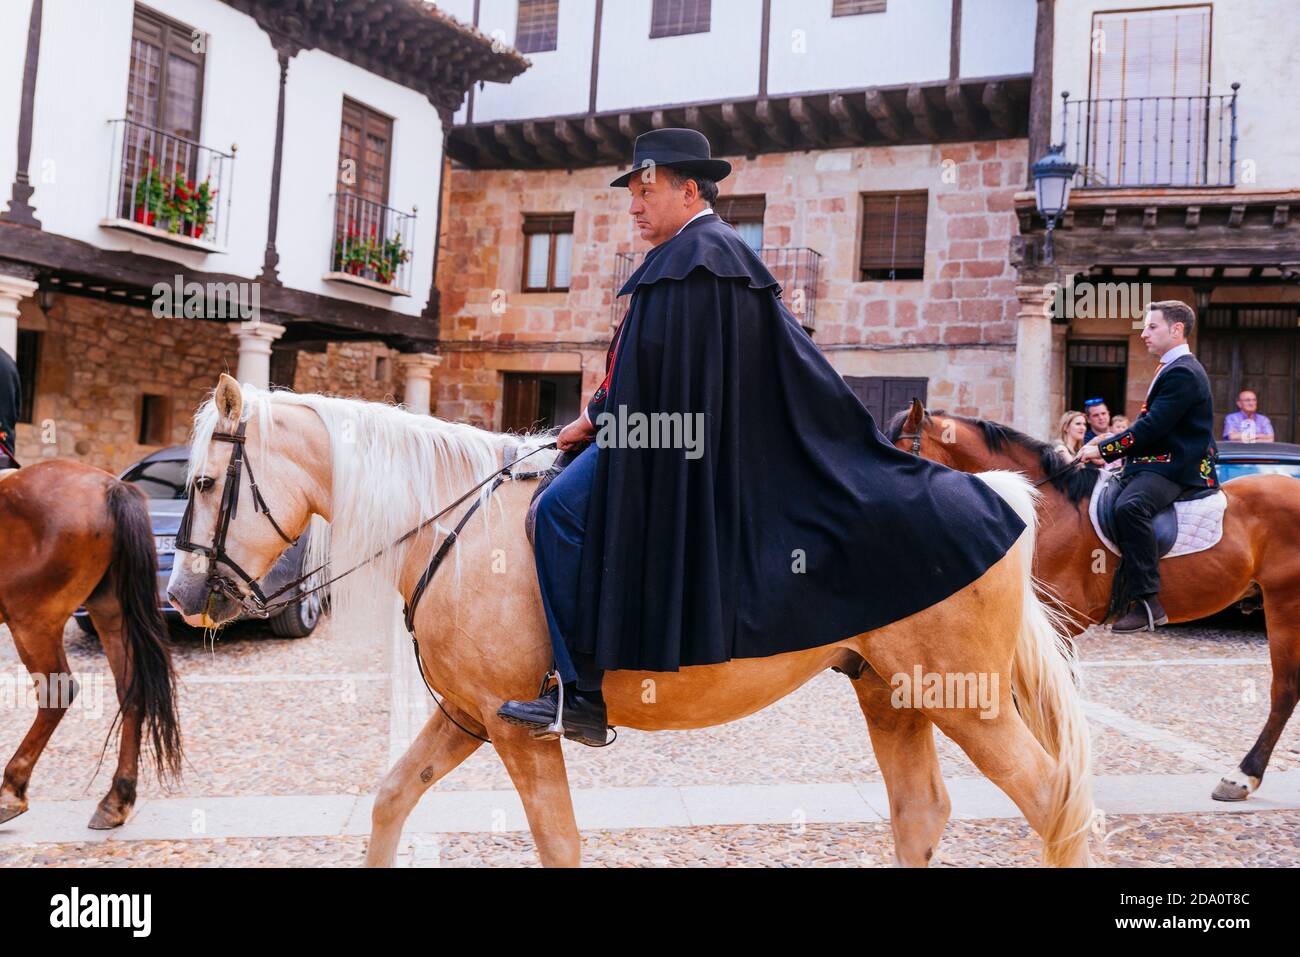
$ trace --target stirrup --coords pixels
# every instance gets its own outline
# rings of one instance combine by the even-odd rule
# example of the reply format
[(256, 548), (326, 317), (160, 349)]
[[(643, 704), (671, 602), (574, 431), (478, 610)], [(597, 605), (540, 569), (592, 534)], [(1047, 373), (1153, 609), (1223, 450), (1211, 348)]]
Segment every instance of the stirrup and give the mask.
[(562, 737), (565, 731), (563, 724), (564, 693), (564, 685), (557, 670), (550, 670), (543, 678), (539, 690), (538, 697), (544, 695), (552, 679), (555, 680), (558, 692), (556, 713), (552, 723), (547, 727), (536, 729), (530, 732), (533, 738), (541, 740), (549, 740)]

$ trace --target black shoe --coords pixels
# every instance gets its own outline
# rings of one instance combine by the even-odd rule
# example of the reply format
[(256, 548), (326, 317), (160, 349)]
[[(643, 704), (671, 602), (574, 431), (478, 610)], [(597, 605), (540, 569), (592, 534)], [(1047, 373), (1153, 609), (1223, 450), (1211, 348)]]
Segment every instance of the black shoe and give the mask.
[[(607, 742), (607, 710), (603, 700), (594, 700), (581, 692), (565, 690), (562, 729), (564, 737), (592, 747), (604, 747)], [(531, 701), (507, 701), (497, 712), (498, 716), (509, 723), (533, 729), (534, 737), (547, 738), (558, 736), (555, 732), (540, 734), (554, 728), (560, 690), (558, 685)]]
[(1112, 625), (1112, 632), (1121, 634), (1155, 630), (1157, 626), (1168, 624), (1168, 618), (1156, 595), (1144, 599), (1139, 599), (1133, 603), (1128, 611)]

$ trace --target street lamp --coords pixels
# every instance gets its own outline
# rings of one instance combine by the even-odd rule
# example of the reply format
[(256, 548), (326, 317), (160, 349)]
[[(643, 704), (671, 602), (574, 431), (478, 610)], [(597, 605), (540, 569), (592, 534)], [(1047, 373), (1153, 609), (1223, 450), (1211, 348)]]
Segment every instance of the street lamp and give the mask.
[(1050, 146), (1047, 154), (1033, 164), (1032, 173), (1035, 187), (1037, 210), (1046, 222), (1046, 233), (1044, 260), (1046, 264), (1053, 264), (1052, 234), (1057, 223), (1067, 208), (1072, 183), (1079, 166), (1064, 157), (1065, 143)]

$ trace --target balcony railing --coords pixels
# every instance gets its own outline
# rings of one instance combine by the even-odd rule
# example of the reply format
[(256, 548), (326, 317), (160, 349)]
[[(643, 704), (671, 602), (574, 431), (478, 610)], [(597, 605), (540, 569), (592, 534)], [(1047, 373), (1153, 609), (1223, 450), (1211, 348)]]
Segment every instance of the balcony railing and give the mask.
[(340, 193), (333, 196), (334, 216), (329, 265), (325, 279), (358, 285), (391, 295), (410, 295), (410, 265), (413, 254), (416, 214), (403, 212), (350, 193)]
[(1134, 97), (1070, 101), (1064, 94), (1063, 135), (1069, 158), (1080, 166), (1074, 186), (1085, 188), (1152, 187), (1226, 187), (1235, 185), (1238, 131), (1237, 102), (1238, 83), (1233, 83), (1230, 95)]
[(177, 245), (211, 251), (226, 245), (236, 146), (228, 154), (127, 118), (110, 121), (113, 131), (112, 171), (107, 216), (101, 225), (128, 230)]
[[(757, 251), (764, 264), (781, 285), (783, 301), (801, 325), (811, 331), (814, 327), (822, 254), (808, 247), (763, 247)], [(627, 307), (627, 300), (618, 297), (617, 293), (641, 264), (645, 254), (638, 252), (617, 253), (612, 322), (617, 325)]]

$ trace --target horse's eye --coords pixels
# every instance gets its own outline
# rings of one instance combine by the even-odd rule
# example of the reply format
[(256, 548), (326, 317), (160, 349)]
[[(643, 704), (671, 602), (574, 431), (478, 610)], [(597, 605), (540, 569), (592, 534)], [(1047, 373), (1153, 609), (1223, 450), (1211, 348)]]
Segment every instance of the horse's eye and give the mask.
[(214, 478), (208, 477), (201, 477), (194, 480), (193, 487), (194, 491), (200, 493), (206, 493), (212, 490), (215, 484)]

